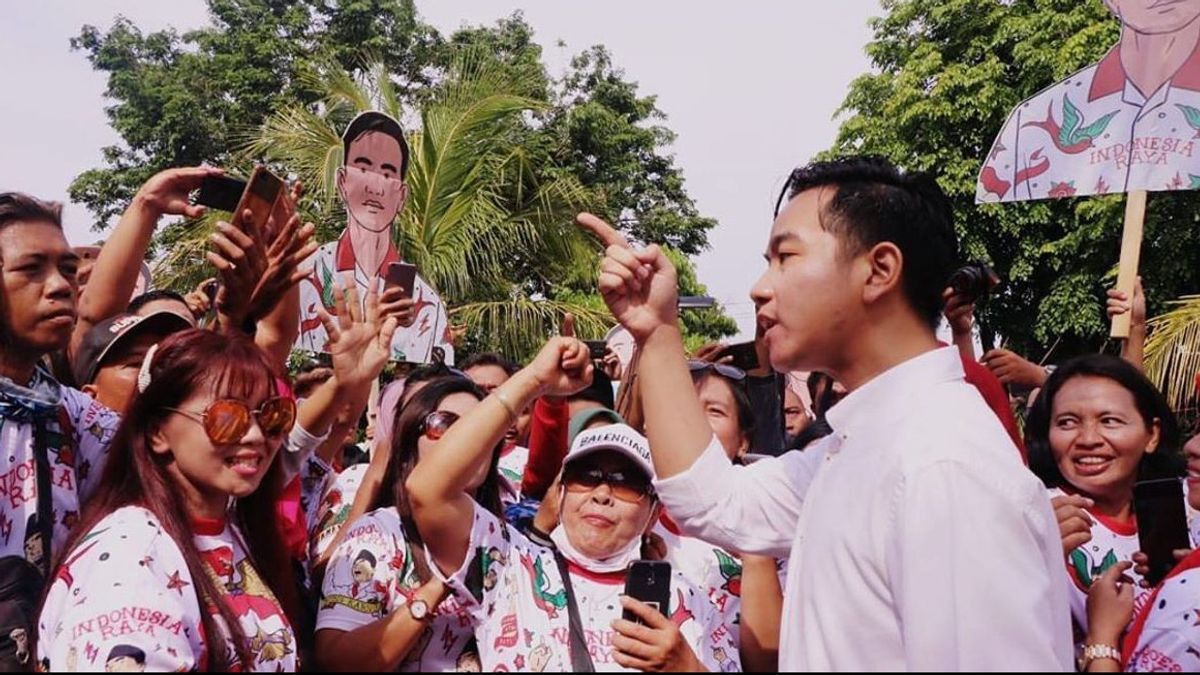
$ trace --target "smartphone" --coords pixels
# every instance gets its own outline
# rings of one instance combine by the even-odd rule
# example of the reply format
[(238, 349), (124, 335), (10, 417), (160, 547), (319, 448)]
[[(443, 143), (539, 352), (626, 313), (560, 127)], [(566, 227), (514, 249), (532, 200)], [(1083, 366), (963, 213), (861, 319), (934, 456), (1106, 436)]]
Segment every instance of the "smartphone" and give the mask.
[(413, 298), (415, 282), (417, 271), (416, 266), (409, 263), (401, 262), (389, 263), (385, 276), (385, 289), (399, 286), (404, 289), (406, 295), (409, 299)]
[(1176, 566), (1173, 551), (1177, 549), (1186, 549), (1191, 547), (1186, 513), (1183, 481), (1176, 478), (1137, 482), (1134, 487), (1134, 510), (1137, 521), (1140, 550), (1149, 557), (1149, 571), (1144, 578), (1152, 585), (1156, 585)]
[(195, 204), (204, 206), (218, 210), (233, 213), (237, 208), (240, 200), (247, 187), (247, 183), (240, 179), (223, 175), (208, 175), (203, 178), (200, 190), (194, 200)]
[[(665, 616), (670, 616), (669, 602), (672, 571), (670, 563), (663, 561), (634, 561), (628, 569), (624, 594), (649, 605)], [(637, 623), (644, 623), (626, 609), (623, 613), (624, 619)]]
[(588, 347), (591, 360), (600, 360), (604, 358), (608, 348), (607, 342), (603, 340), (596, 341), (594, 340), (589, 340), (584, 342)]
[(722, 358), (727, 357), (733, 357), (729, 364), (744, 371), (748, 372), (759, 368), (758, 354), (756, 345), (757, 344), (753, 341), (730, 345), (721, 354)]
[[(234, 211), (234, 224), (240, 227), (248, 236), (256, 237), (265, 229), (267, 221), (273, 212), (275, 204), (284, 188), (284, 181), (260, 164), (254, 170)], [(243, 219), (241, 214), (248, 210), (252, 213), (248, 220)]]

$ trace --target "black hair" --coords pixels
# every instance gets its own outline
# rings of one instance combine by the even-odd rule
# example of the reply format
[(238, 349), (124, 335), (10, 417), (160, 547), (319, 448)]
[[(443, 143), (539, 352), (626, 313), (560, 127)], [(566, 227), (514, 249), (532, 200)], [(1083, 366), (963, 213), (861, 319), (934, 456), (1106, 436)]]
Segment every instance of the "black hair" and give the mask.
[(443, 363), (435, 362), (417, 366), (405, 377), (399, 407), (403, 407), (412, 395), (412, 390), (415, 385), (445, 378), (457, 378), (470, 380), (465, 375), (456, 369), (452, 369)]
[[(399, 513), (407, 542), (414, 552), (422, 551), (423, 543), (413, 517), (405, 484), (419, 460), (418, 443), (424, 432), (424, 420), (431, 413), (437, 410), (442, 401), (453, 394), (466, 393), (482, 401), (485, 397), (484, 392), (468, 378), (452, 376), (435, 378), (397, 409), (393, 428), (391, 453), (380, 490), (372, 509), (393, 507)], [(488, 474), (483, 483), (476, 491), (474, 498), (477, 503), (498, 517), (504, 518), (500, 498), (501, 491), (498, 464), (502, 441), (493, 449)], [(418, 565), (418, 576), (424, 576), (423, 566)], [(422, 584), (430, 579), (421, 578)]]
[(568, 397), (568, 400), (584, 400), (598, 403), (603, 407), (615, 411), (615, 400), (611, 378), (598, 367), (593, 372), (592, 382), (584, 389)]
[(711, 378), (723, 381), (731, 392), (735, 405), (735, 411), (739, 430), (748, 442), (753, 442), (754, 434), (757, 423), (757, 418), (745, 386), (744, 382), (738, 382), (722, 375), (713, 368), (704, 368), (706, 369), (690, 371), (695, 385), (701, 386), (703, 382)]
[(142, 307), (153, 302), (167, 300), (180, 302), (187, 306), (187, 303), (184, 296), (178, 292), (167, 289), (154, 289), (145, 292), (137, 296), (130, 301), (127, 309), (128, 313), (136, 314)]
[(121, 658), (131, 658), (140, 665), (145, 665), (146, 656), (144, 651), (136, 646), (125, 644), (120, 644), (113, 647), (106, 658), (106, 662)]
[(1067, 483), (1058, 468), (1049, 441), (1053, 400), (1063, 386), (1073, 378), (1089, 376), (1110, 379), (1131, 393), (1144, 424), (1149, 429), (1155, 420), (1159, 420), (1160, 438), (1156, 452), (1144, 454), (1139, 463), (1138, 481), (1183, 476), (1184, 464), (1180, 451), (1181, 432), (1176, 419), (1165, 399), (1153, 384), (1135, 367), (1123, 359), (1111, 355), (1097, 354), (1078, 357), (1059, 366), (1046, 381), (1026, 420), (1025, 437), (1030, 469), (1048, 487), (1063, 487)]
[(790, 199), (810, 189), (831, 186), (836, 190), (819, 215), (821, 227), (838, 237), (843, 255), (855, 255), (883, 242), (894, 243), (899, 249), (903, 259), (901, 278), (904, 293), (913, 309), (933, 327), (940, 321), (944, 302), (942, 294), (955, 267), (959, 251), (950, 202), (934, 180), (926, 175), (904, 173), (886, 159), (868, 156), (852, 156), (829, 161), (813, 163), (793, 170), (778, 198), (775, 212), (777, 217), (785, 195)]
[(510, 377), (514, 375), (519, 371), (519, 367), (513, 362), (499, 354), (492, 352), (485, 352), (471, 355), (458, 364), (458, 369), (465, 372), (475, 367), (486, 366), (493, 366), (500, 367)]
[(377, 564), (377, 560), (373, 553), (366, 549), (361, 549), (354, 559), (354, 563), (364, 561), (373, 567)]
[(400, 178), (404, 179), (408, 168), (410, 151), (402, 128), (398, 122), (385, 114), (377, 112), (367, 112), (355, 117), (343, 135), (344, 154), (343, 165), (350, 163), (350, 148), (351, 144), (365, 134), (373, 132), (383, 133), (396, 139), (400, 147), (402, 156), (400, 170)]
[(27, 194), (18, 192), (2, 192), (0, 196), (0, 229), (18, 221), (31, 222), (49, 222), (62, 230), (62, 203), (44, 201)]

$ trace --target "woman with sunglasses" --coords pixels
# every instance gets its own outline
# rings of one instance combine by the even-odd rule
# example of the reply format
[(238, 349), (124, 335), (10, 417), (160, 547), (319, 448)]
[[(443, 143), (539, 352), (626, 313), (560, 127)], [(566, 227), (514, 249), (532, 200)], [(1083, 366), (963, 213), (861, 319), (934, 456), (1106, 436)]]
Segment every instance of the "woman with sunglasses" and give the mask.
[[(469, 614), (429, 570), (421, 537), (414, 523), (405, 481), (419, 467), (442, 452), (442, 435), (478, 405), (484, 393), (466, 377), (444, 376), (425, 382), (398, 412), (392, 435), (390, 457), (374, 509), (349, 525), (344, 540), (335, 546), (325, 573), (317, 622), (317, 662), (328, 670), (447, 672), (456, 670), (458, 663), (478, 658)], [(494, 514), (501, 514), (499, 474), (496, 467), (500, 446), (497, 442), (464, 484), (464, 489)]]
[[(628, 565), (640, 558), (642, 540), (657, 521), (660, 509), (652, 487), (653, 471), (646, 439), (625, 425), (604, 426), (579, 433), (568, 453), (558, 493), (546, 498), (560, 500), (561, 525), (549, 534), (555, 549), (534, 544), (469, 494), (472, 480), (494, 454), (494, 449), (520, 412), (539, 395), (566, 396), (585, 387), (592, 375), (588, 346), (576, 339), (554, 337), (530, 364), (497, 389), (446, 434), (437, 451), (421, 461), (408, 478), (407, 487), (414, 518), (438, 572), (475, 619), (482, 669), (516, 671), (721, 670), (722, 666), (736, 668), (736, 658), (707, 639), (721, 621), (705, 594), (676, 572), (672, 576), (668, 606), (661, 612), (644, 603), (623, 596)], [(623, 611), (633, 615), (639, 623), (622, 619)]]
[(246, 337), (190, 329), (170, 336), (148, 354), (138, 381), (138, 392), (115, 438), (97, 491), (70, 539), (42, 607), (37, 653), (46, 670), (102, 670), (130, 662), (151, 671), (227, 670), (297, 670), (295, 623), (298, 605), (292, 571), (273, 516), (282, 480), (278, 453), (295, 421), (295, 403), (278, 394), (278, 373), (268, 357)]

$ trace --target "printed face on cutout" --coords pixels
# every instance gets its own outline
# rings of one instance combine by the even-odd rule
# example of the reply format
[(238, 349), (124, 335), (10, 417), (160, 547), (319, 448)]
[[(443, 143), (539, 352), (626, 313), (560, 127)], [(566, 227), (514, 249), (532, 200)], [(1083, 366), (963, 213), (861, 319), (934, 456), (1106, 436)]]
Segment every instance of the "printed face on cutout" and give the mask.
[(399, 142), (393, 137), (377, 131), (368, 131), (350, 143), (345, 165), (337, 170), (337, 184), (339, 193), (351, 217), (351, 221), (372, 232), (389, 232), (392, 223), (406, 201), (408, 189), (400, 175), (403, 157)]

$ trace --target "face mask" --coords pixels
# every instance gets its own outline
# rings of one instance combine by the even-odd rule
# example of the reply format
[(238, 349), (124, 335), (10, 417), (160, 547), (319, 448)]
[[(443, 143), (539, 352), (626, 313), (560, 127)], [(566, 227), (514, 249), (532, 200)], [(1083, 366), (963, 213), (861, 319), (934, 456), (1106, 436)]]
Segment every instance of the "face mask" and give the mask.
[[(620, 551), (605, 559), (597, 559), (588, 557), (574, 547), (570, 541), (564, 526), (560, 524), (551, 532), (550, 537), (560, 553), (569, 561), (593, 573), (604, 573), (625, 571), (631, 563), (641, 558), (641, 550), (642, 536), (634, 536)], [(560, 513), (562, 513), (565, 496), (565, 492), (560, 499)], [(650, 518), (654, 515), (652, 510)]]

